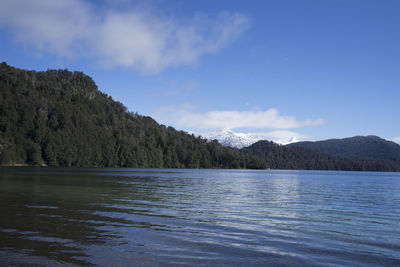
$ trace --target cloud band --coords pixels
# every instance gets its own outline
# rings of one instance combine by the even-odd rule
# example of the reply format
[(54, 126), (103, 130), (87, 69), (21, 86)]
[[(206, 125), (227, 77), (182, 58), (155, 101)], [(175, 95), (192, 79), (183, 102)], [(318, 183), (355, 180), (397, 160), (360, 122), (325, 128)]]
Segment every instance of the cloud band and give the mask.
[(222, 110), (210, 111), (202, 113), (198, 113), (192, 112), (187, 106), (173, 107), (161, 107), (152, 114), (159, 122), (180, 127), (188, 127), (196, 129), (225, 129), (246, 128), (269, 129), (288, 129), (297, 128), (305, 126), (313, 126), (320, 125), (324, 123), (323, 119), (307, 120), (300, 121), (293, 117), (289, 116), (280, 115), (279, 111), (275, 109), (270, 109), (263, 111), (244, 111)]
[(86, 56), (108, 67), (122, 66), (138, 70), (147, 73), (157, 73), (170, 66), (193, 63), (202, 55), (216, 52), (238, 38), (250, 25), (247, 17), (238, 13), (221, 12), (216, 18), (194, 16), (190, 21), (183, 22), (174, 17), (161, 17), (143, 9), (133, 8), (121, 11), (114, 9), (102, 12), (87, 1), (79, 0), (44, 0), (40, 1), (22, 0), (2, 0), (0, 11), (0, 28), (8, 29), (15, 41), (35, 47), (39, 51), (53, 54), (60, 57), (72, 58), (78, 56)]

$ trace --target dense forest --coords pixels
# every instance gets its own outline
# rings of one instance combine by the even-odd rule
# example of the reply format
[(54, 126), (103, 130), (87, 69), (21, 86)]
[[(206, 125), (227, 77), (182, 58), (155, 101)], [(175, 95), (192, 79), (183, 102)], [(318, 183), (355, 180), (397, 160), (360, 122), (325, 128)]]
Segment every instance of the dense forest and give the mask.
[(231, 148), (221, 146), (217, 141), (211, 142), (157, 123), (152, 118), (128, 112), (125, 106), (98, 90), (93, 80), (83, 73), (64, 70), (49, 70), (44, 72), (28, 71), (17, 69), (2, 63), (0, 67), (0, 165), (33, 165), (95, 167), (146, 167), (169, 168), (267, 168), (266, 161)]
[(326, 153), (316, 150), (294, 145), (279, 145), (269, 141), (260, 141), (250, 146), (242, 149), (242, 152), (246, 153), (249, 155), (255, 155), (263, 158), (272, 169), (294, 169), (317, 170), (343, 170), (366, 171), (400, 171), (400, 166), (393, 161), (377, 159), (350, 158)]
[(358, 136), (340, 139), (330, 139), (321, 141), (309, 142), (300, 142), (291, 144), (290, 146), (294, 146), (303, 147), (331, 154), (357, 159), (377, 159), (391, 161), (400, 164), (400, 145), (390, 141), (381, 138), (377, 136), (373, 136)]
[(109, 96), (99, 91), (93, 80), (88, 76), (80, 72), (71, 72), (67, 70), (51, 70), (39, 72), (22, 70), (10, 66), (5, 63), (0, 63), (0, 165), (70, 166), (79, 167), (132, 167), (155, 168), (240, 168), (263, 169), (267, 168), (282, 169), (354, 170), (385, 171), (400, 171), (399, 164), (385, 160), (363, 159), (348, 158), (298, 146), (281, 146), (268, 141), (261, 141), (241, 150), (225, 147), (216, 141), (208, 140), (159, 124), (151, 118), (130, 112), (119, 102), (115, 101)]

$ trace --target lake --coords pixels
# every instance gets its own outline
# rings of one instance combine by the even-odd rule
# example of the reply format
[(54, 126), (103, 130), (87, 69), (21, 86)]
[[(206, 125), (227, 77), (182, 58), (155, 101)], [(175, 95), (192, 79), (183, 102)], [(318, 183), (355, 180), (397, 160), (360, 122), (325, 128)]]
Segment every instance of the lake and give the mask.
[(36, 168), (29, 167), (9, 168), (0, 168), (0, 265), (47, 266), (81, 265), (90, 266), (272, 266), (280, 265), (291, 266), (400, 266), (400, 173), (388, 173), (317, 171), (158, 169), (104, 169)]

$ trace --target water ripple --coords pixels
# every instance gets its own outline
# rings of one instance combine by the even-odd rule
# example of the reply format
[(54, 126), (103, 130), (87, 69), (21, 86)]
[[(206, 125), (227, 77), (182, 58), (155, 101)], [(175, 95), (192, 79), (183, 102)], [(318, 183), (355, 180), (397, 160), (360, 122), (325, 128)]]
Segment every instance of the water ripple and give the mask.
[(157, 266), (162, 265), (207, 266), (212, 265), (231, 266), (244, 265), (248, 266), (271, 265), (300, 266), (400, 266), (400, 174), (341, 172), (212, 170), (80, 169), (29, 169), (1, 168), (0, 173), (0, 265), (41, 265), (45, 266), (80, 265)]

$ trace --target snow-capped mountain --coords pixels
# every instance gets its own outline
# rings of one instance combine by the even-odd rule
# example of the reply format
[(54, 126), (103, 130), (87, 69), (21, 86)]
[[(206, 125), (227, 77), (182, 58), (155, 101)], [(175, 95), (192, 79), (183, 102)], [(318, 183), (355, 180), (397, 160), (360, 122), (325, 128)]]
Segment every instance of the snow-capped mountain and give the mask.
[(249, 146), (258, 141), (263, 140), (269, 140), (279, 144), (287, 144), (296, 142), (300, 141), (299, 137), (303, 139), (303, 136), (289, 131), (275, 131), (267, 133), (237, 133), (228, 129), (207, 133), (203, 133), (198, 135), (209, 140), (218, 140), (222, 145), (237, 148), (243, 148)]
[(236, 133), (230, 130), (222, 130), (218, 131), (204, 134), (201, 134), (202, 137), (207, 139), (209, 140), (213, 140), (215, 139), (219, 141), (222, 145), (227, 146), (238, 148), (241, 148), (249, 146), (254, 143), (260, 140), (263, 140), (263, 138), (259, 136), (252, 134)]

